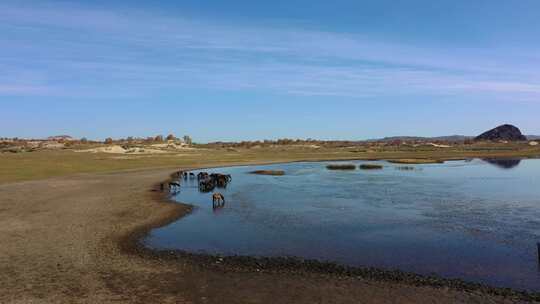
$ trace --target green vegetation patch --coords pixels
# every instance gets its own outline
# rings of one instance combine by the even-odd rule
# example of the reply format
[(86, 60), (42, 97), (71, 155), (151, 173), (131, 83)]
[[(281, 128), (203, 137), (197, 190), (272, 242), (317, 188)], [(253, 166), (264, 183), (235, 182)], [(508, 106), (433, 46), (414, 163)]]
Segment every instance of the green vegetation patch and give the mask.
[(378, 164), (361, 164), (359, 167), (360, 169), (365, 170), (378, 170), (383, 169), (383, 166)]
[(329, 170), (354, 170), (356, 169), (356, 165), (352, 164), (330, 164), (325, 167)]

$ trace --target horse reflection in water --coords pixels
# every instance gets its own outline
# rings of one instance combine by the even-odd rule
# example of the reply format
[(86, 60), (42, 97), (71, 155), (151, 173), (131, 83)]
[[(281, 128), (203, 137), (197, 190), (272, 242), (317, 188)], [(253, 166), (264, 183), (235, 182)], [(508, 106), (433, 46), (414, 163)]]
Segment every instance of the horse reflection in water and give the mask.
[(217, 193), (213, 193), (212, 198), (213, 204), (213, 208), (214, 210), (223, 208), (225, 205), (225, 199), (223, 194), (216, 192)]

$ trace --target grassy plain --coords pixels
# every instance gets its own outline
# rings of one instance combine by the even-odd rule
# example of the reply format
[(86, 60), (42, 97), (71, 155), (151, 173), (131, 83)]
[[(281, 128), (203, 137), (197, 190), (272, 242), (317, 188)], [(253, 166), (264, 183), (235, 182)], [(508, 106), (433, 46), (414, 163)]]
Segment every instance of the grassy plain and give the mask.
[(49, 178), (81, 173), (94, 173), (111, 172), (135, 169), (187, 167), (205, 167), (235, 164), (269, 163), (276, 162), (363, 159), (369, 160), (384, 159), (407, 163), (414, 163), (437, 162), (443, 160), (470, 158), (540, 157), (540, 150), (539, 146), (530, 146), (526, 144), (500, 144), (485, 143), (470, 145), (460, 145), (449, 148), (398, 146), (367, 147), (357, 146), (334, 148), (322, 147), (318, 148), (291, 146), (278, 146), (259, 148), (200, 148), (192, 150), (179, 151), (157, 154), (131, 155), (127, 154), (98, 153), (76, 152), (72, 149), (52, 150), (18, 153), (0, 153), (0, 183), (23, 181)]
[(301, 268), (268, 267), (255, 270), (234, 264), (223, 266), (219, 259), (206, 262), (173, 256), (166, 257), (144, 255), (137, 249), (138, 240), (155, 227), (160, 227), (190, 212), (190, 206), (171, 202), (156, 190), (156, 183), (166, 180), (175, 169), (239, 164), (281, 162), (307, 160), (386, 159), (447, 159), (511, 157), (534, 157), (540, 155), (540, 148), (526, 145), (475, 144), (441, 149), (431, 149), (404, 147), (347, 147), (343, 148), (273, 147), (242, 149), (220, 148), (190, 150), (143, 155), (76, 152), (72, 150), (42, 150), (31, 152), (0, 154), (0, 270), (0, 303), (306, 303), (517, 303), (540, 299), (539, 295), (520, 294), (510, 290), (470, 289), (452, 285), (432, 286), (422, 279), (413, 282), (397, 280), (394, 274), (383, 275), (378, 279), (329, 273)]

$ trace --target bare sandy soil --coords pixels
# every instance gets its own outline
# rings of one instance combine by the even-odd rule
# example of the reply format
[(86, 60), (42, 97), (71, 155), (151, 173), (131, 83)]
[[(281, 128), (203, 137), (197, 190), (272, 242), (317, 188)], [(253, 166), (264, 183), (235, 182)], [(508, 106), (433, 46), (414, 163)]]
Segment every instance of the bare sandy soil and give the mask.
[(160, 198), (159, 192), (151, 192), (156, 182), (166, 180), (172, 171), (160, 169), (109, 174), (90, 174), (0, 185), (0, 303), (512, 303), (512, 300), (476, 292), (465, 292), (447, 288), (417, 287), (401, 284), (312, 273), (284, 273), (237, 271), (219, 271), (181, 259), (174, 261), (142, 256), (128, 250), (130, 236), (139, 235), (149, 228), (165, 224), (190, 211), (188, 206), (168, 202)]

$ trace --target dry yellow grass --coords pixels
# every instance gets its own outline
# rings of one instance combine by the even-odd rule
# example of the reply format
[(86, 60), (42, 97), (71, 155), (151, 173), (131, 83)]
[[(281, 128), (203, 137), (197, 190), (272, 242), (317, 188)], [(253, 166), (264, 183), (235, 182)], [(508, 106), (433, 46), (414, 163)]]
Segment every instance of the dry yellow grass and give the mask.
[(405, 160), (409, 163), (416, 163), (435, 160), (445, 160), (478, 157), (540, 157), (540, 146), (535, 146), (512, 144), (480, 144), (457, 146), (442, 150), (434, 148), (424, 148), (414, 149), (410, 147), (378, 147), (361, 150), (357, 147), (306, 149), (295, 147), (278, 147), (251, 149), (199, 149), (150, 155), (134, 155), (124, 154), (120, 156), (108, 153), (78, 153), (73, 150), (48, 150), (20, 153), (0, 153), (0, 183), (31, 180), (81, 173), (112, 172), (131, 169), (154, 168), (194, 167), (202, 166), (207, 167), (234, 164), (287, 162), (296, 161), (371, 159)]
[[(149, 191), (155, 183), (168, 179), (174, 168), (193, 168), (236, 164), (282, 162), (304, 160), (389, 159), (452, 159), (474, 157), (523, 157), (540, 155), (540, 149), (474, 146), (446, 149), (442, 152), (388, 148), (379, 148), (373, 152), (358, 152), (358, 147), (313, 149), (279, 148), (204, 150), (154, 155), (114, 155), (106, 153), (78, 153), (68, 150), (46, 151), (0, 155), (0, 211), (0, 219), (3, 229), (0, 235), (0, 264), (5, 270), (0, 273), (0, 303), (107, 303), (111, 302), (126, 303), (237, 303), (241, 302), (260, 303), (390, 303), (397, 302), (424, 303), (509, 303), (520, 300), (449, 288), (420, 287), (398, 283), (305, 272), (268, 272), (228, 271), (203, 267), (186, 260), (165, 260), (148, 258), (125, 249), (127, 236), (139, 236), (139, 232), (171, 221), (187, 210), (185, 205), (169, 203), (157, 197), (157, 192)], [(11, 184), (5, 183), (36, 179), (43, 180)], [(169, 169), (145, 170), (133, 169), (164, 167)]]

